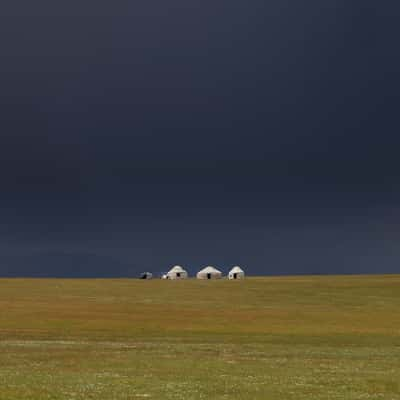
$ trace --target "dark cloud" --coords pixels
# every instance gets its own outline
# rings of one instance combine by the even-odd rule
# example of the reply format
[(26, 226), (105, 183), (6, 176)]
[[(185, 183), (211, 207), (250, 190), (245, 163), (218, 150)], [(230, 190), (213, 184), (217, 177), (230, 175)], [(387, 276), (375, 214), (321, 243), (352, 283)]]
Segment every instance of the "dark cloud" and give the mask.
[(12, 1), (1, 5), (0, 128), (1, 239), (0, 274), (46, 276), (131, 276), (146, 268), (160, 273), (171, 263), (181, 262), (193, 270), (208, 262), (222, 267), (239, 262), (252, 274), (273, 273), (397, 272), (400, 259), (396, 226), (400, 199), (397, 118), (400, 58), (397, 49), (399, 7), (394, 2), (357, 4), (338, 1), (297, 3), (293, 1), (257, 1), (247, 4), (237, 1), (150, 1), (129, 2), (40, 2)]

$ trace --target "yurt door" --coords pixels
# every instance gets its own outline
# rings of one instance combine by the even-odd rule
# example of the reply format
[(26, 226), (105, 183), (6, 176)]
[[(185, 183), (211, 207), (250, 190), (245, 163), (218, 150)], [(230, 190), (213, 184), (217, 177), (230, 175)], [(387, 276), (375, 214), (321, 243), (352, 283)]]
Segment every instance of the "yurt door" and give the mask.
[(234, 273), (233, 275), (233, 279), (237, 279), (237, 273)]
[(176, 276), (178, 279), (181, 275), (182, 274), (178, 272), (177, 274), (176, 272)]
[(207, 273), (207, 279), (211, 279), (211, 273)]

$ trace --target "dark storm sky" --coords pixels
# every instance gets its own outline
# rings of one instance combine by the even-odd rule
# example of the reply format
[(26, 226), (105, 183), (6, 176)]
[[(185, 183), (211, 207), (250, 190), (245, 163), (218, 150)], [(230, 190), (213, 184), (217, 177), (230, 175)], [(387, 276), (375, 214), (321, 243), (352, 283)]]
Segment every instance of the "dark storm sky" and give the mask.
[(175, 263), (185, 265), (192, 274), (202, 266), (212, 264), (226, 271), (232, 264), (240, 264), (251, 274), (400, 272), (400, 221), (399, 104), (399, 2), (260, 0), (247, 1), (229, 0), (42, 1), (14, 0), (0, 2), (0, 276), (134, 276), (144, 269), (159, 273)]

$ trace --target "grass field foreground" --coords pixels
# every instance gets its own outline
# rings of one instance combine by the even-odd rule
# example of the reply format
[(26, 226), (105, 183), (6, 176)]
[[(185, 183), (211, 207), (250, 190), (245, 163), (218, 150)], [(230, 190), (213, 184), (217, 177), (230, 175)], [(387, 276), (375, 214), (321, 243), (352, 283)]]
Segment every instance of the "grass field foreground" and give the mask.
[(111, 280), (0, 279), (0, 400), (45, 399), (217, 399), (297, 399), (400, 399), (400, 275), (382, 276), (319, 276), (248, 278), (243, 281), (176, 281), (115, 279)]

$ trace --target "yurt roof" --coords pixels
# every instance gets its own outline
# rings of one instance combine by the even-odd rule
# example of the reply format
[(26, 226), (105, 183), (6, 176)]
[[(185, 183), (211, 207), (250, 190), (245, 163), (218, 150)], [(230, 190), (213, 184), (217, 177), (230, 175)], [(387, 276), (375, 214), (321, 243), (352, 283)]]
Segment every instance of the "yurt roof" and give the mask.
[(177, 272), (186, 272), (181, 266), (177, 265), (175, 266), (169, 271), (170, 273)]
[(222, 273), (222, 272), (211, 266), (208, 266), (206, 267), (200, 271), (198, 272), (201, 273)]
[(244, 273), (244, 271), (238, 266), (233, 267), (230, 271), (230, 273)]

